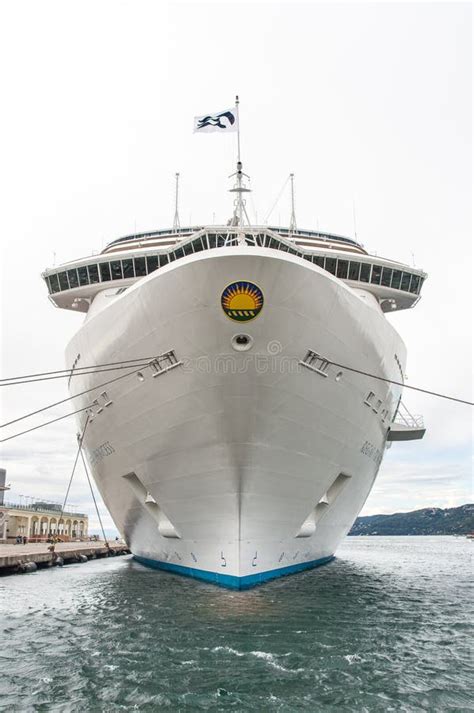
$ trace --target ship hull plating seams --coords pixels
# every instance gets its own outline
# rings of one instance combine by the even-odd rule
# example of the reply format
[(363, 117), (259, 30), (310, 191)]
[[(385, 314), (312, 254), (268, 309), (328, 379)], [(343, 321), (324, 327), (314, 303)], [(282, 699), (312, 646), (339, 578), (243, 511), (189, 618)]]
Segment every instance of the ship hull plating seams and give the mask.
[[(80, 354), (82, 364), (99, 364), (172, 352), (181, 364), (154, 377), (149, 367), (107, 386), (107, 406), (92, 409), (93, 417), (86, 430), (84, 444), (94, 478), (116, 524), (138, 561), (238, 588), (327, 562), (359, 513), (377, 476), (389, 424), (400, 394), (397, 387), (331, 365), (323, 369), (325, 376), (301, 364), (309, 349), (337, 362), (398, 381), (396, 359), (405, 364), (404, 345), (371, 296), (357, 293), (317, 267), (292, 256), (263, 249), (241, 247), (192, 256), (148, 276), (118, 297), (110, 289), (97, 296), (83, 325), (68, 347), (68, 365)], [(264, 307), (255, 319), (241, 324), (229, 318), (220, 304), (223, 290), (237, 280), (257, 284), (264, 297)], [(96, 374), (72, 378), (71, 391), (76, 394), (111, 378)], [(234, 338), (242, 333), (250, 337), (244, 352)], [(88, 396), (76, 398), (79, 406), (87, 406)], [(369, 391), (375, 394), (370, 406), (365, 403)]]

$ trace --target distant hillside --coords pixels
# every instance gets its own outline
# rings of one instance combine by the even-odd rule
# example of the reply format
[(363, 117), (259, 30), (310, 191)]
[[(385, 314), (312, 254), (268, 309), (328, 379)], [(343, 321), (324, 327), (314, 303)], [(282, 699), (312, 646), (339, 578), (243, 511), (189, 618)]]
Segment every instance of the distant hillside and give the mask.
[(459, 507), (443, 509), (437, 508), (427, 508), (404, 513), (397, 513), (389, 515), (383, 515), (365, 516), (357, 518), (349, 534), (353, 536), (362, 535), (451, 535), (458, 534), (463, 535), (474, 531), (474, 504), (467, 504)]

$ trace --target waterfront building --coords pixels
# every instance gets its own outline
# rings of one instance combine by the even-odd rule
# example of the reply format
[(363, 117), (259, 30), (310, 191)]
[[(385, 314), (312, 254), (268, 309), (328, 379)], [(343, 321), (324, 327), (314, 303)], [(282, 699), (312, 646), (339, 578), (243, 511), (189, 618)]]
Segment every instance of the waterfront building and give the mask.
[(70, 541), (88, 538), (88, 516), (84, 513), (76, 513), (66, 510), (61, 518), (61, 505), (44, 501), (36, 501), (32, 498), (28, 498), (30, 504), (8, 503), (0, 504), (0, 543), (14, 544), (18, 538), (27, 538), (29, 542), (43, 542), (53, 537), (57, 537), (63, 541)]

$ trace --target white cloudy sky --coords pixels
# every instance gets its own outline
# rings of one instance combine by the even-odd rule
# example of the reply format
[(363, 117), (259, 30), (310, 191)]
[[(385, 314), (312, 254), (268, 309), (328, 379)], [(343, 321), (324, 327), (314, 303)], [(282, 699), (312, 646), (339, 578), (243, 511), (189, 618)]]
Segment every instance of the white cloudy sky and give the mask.
[[(467, 3), (200, 3), (106, 0), (80, 2), (7, 0), (0, 5), (0, 58), (2, 69), (2, 111), (0, 115), (2, 287), (1, 374), (5, 376), (63, 368), (63, 347), (81, 324), (82, 316), (52, 308), (39, 275), (46, 266), (99, 251), (107, 241), (123, 234), (170, 225), (173, 217), (173, 172), (182, 173), (181, 223), (225, 221), (232, 204), (226, 191), (235, 156), (234, 136), (192, 136), (192, 116), (232, 106), (235, 92), (241, 95), (242, 150), (246, 170), (251, 174), (254, 192), (250, 210), (263, 220), (290, 170), (296, 173), (298, 225), (352, 235), (355, 200), (358, 237), (370, 251), (424, 268), (430, 274), (418, 307), (389, 317), (407, 342), (409, 383), (468, 398), (472, 388), (471, 107), (471, 6)], [(389, 451), (364, 513), (389, 512), (427, 506), (451, 506), (472, 500), (471, 408), (412, 393), (404, 397), (412, 411), (424, 414), (428, 430), (425, 441), (394, 446)], [(74, 423), (66, 421), (6, 443), (3, 458), (14, 493), (61, 499), (75, 454)], [(2, 422), (67, 395), (63, 381), (2, 389)], [(70, 499), (93, 514), (83, 473), (79, 470)], [(273, 221), (289, 222), (288, 197), (274, 210)]]

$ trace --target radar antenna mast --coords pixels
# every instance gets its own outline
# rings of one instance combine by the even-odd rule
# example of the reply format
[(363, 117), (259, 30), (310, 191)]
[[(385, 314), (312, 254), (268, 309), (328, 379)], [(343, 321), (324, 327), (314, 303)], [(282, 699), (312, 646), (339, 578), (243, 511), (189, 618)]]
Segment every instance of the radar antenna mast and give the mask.
[(232, 219), (230, 221), (229, 225), (234, 226), (243, 227), (244, 216), (249, 226), (250, 222), (245, 206), (246, 202), (243, 198), (243, 193), (250, 193), (252, 190), (244, 185), (244, 178), (250, 179), (250, 177), (242, 171), (240, 137), (239, 96), (236, 96), (236, 104), (238, 125), (237, 128), (237, 171), (228, 177), (236, 179), (233, 187), (229, 191), (237, 194), (234, 204), (234, 210)]
[(175, 212), (173, 224), (173, 233), (177, 233), (180, 229), (180, 224), (178, 207), (179, 185), (179, 178), (180, 174), (177, 172), (175, 175)]
[(290, 174), (291, 186), (291, 213), (289, 229), (290, 234), (294, 233), (297, 229), (296, 219), (295, 212), (295, 207), (294, 184), (294, 174), (292, 173)]
[(353, 198), (353, 223), (354, 235), (354, 239), (357, 243), (357, 235), (356, 216), (356, 205), (355, 198)]

